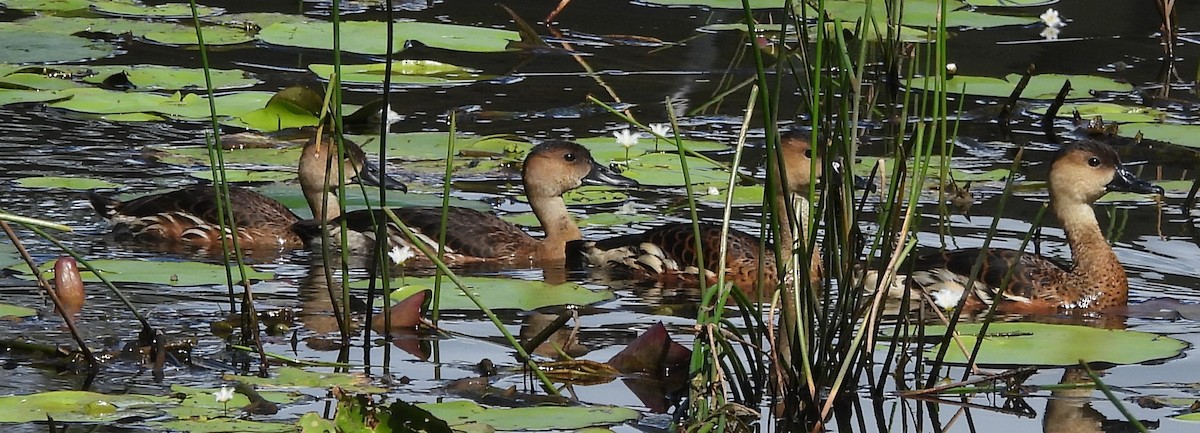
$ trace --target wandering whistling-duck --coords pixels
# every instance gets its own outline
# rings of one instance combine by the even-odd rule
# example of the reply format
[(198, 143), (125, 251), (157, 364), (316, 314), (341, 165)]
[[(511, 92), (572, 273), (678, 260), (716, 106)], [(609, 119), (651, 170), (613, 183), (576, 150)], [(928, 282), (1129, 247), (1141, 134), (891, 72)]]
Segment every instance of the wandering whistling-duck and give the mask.
[[(222, 238), (228, 231), (220, 228), (216, 196), (212, 186), (191, 186), (175, 191), (142, 197), (124, 202), (105, 197), (93, 191), (88, 193), (91, 205), (101, 217), (108, 221), (117, 235), (170, 248), (179, 247), (220, 251)], [(240, 246), (253, 250), (277, 250), (303, 247), (303, 240), (292, 228), (301, 219), (279, 202), (248, 189), (229, 187), (229, 201)], [(339, 168), (334, 162), (337, 157), (337, 146), (328, 138), (318, 140), (314, 138), (306, 143), (301, 152), (298, 171), (303, 192), (314, 215), (320, 215), (323, 208), (327, 219), (339, 215), (338, 200), (334, 193), (338, 184)], [(400, 190), (406, 189), (403, 184), (389, 177), (368, 161), (362, 149), (350, 142), (345, 142), (341, 170), (348, 178), (342, 182), (358, 181), (365, 184)]]
[[(582, 241), (572, 244), (571, 253), (587, 264), (616, 270), (628, 274), (630, 278), (650, 280), (667, 284), (694, 285), (700, 283), (697, 268), (694, 231), (692, 223), (671, 223), (641, 232), (598, 241)], [(772, 246), (765, 247), (765, 254), (760, 254), (761, 240), (757, 237), (730, 228), (727, 239), (725, 279), (746, 292), (756, 290), (760, 269), (763, 275), (762, 286), (766, 291), (773, 291), (779, 283), (774, 252)], [(788, 192), (807, 194), (812, 178), (820, 176), (820, 160), (813, 161), (812, 145), (798, 131), (783, 135), (780, 144)], [(714, 224), (700, 224), (700, 230), (706, 275), (704, 284), (715, 283), (721, 240), (721, 227)], [(809, 275), (811, 280), (816, 281), (820, 278), (820, 255), (812, 254)], [(777, 208), (781, 209), (787, 201), (780, 190), (776, 198)]]
[[(1060, 308), (1102, 310), (1127, 304), (1128, 283), (1125, 271), (1100, 229), (1092, 204), (1109, 191), (1163, 194), (1163, 189), (1137, 178), (1122, 165), (1116, 152), (1108, 145), (1092, 141), (1083, 141), (1063, 147), (1053, 159), (1049, 175), (1049, 193), (1051, 207), (1063, 225), (1075, 263), (1068, 268), (1041, 256), (1008, 249), (990, 249), (983, 254), (984, 261), (974, 289), (965, 304), (965, 309), (976, 310), (986, 306), (996, 299), (1000, 285), (1011, 271), (1000, 308), (1011, 312), (1056, 310)], [(963, 249), (922, 257), (917, 262), (913, 278), (943, 309), (957, 305), (963, 294), (972, 266), (980, 256), (980, 249)]]
[[(613, 172), (595, 162), (587, 149), (575, 142), (555, 140), (545, 142), (533, 148), (524, 161), (522, 172), (525, 194), (546, 235), (540, 240), (531, 236), (519, 227), (492, 214), (462, 207), (450, 207), (446, 220), (445, 261), (453, 265), (486, 262), (502, 262), (514, 264), (528, 264), (564, 260), (565, 243), (582, 238), (580, 230), (568, 210), (562, 195), (584, 184), (605, 184), (617, 186), (636, 186), (637, 182)], [(354, 211), (330, 221), (328, 227), (330, 239), (339, 239), (341, 222), (346, 222), (350, 254), (356, 256), (370, 256), (375, 240), (374, 221), (386, 222), (387, 218), (382, 212)], [(392, 209), (398, 218), (414, 231), (418, 238), (436, 252), (442, 217), (441, 207), (408, 207)], [(320, 245), (322, 227), (312, 222), (302, 222), (296, 226), (313, 245)], [(414, 247), (407, 238), (390, 222), (388, 228), (389, 247)]]

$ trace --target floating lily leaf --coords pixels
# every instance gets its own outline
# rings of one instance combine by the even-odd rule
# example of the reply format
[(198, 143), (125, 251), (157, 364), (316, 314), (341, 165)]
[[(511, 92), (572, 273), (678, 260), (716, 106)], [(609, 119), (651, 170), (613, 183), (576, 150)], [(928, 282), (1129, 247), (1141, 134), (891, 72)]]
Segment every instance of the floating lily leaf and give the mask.
[[(1054, 99), (1065, 81), (1069, 79), (1073, 85), (1066, 99), (1092, 98), (1092, 92), (1131, 92), (1134, 86), (1103, 77), (1078, 75), (1043, 74), (1033, 76), (1021, 95), (1023, 99)], [(1004, 79), (977, 76), (957, 75), (945, 83), (947, 92), (951, 94), (964, 93), (970, 95), (1001, 97), (1008, 97), (1021, 79), (1021, 74), (1010, 74)], [(932, 90), (936, 84), (932, 81), (918, 78), (910, 81), (911, 88)]]
[(116, 188), (122, 185), (104, 180), (84, 177), (43, 176), (45, 177), (27, 177), (16, 179), (15, 182), (22, 187), (31, 188), (56, 188), (78, 190), (87, 190), (101, 188)]
[[(623, 161), (626, 157), (626, 148), (616, 143), (614, 136), (606, 136), (583, 138), (576, 140), (592, 152), (593, 158), (605, 165), (615, 160)], [(677, 149), (673, 138), (661, 139), (655, 144), (655, 139), (645, 135), (639, 139), (638, 143), (628, 149), (630, 157), (637, 157), (638, 155), (655, 152), (673, 152)], [(727, 145), (716, 141), (705, 140), (683, 139), (682, 144), (687, 149), (696, 152), (728, 151), (732, 149)], [(712, 167), (709, 163), (703, 163), (703, 165)]]
[[(160, 284), (172, 286), (224, 285), (226, 281), (226, 267), (214, 264), (185, 261), (166, 262), (122, 259), (89, 260), (90, 264), (103, 273), (108, 280), (115, 282), (131, 282)], [(275, 277), (270, 273), (257, 271), (247, 266), (247, 278), (254, 280), (266, 280)], [(82, 276), (85, 282), (95, 282), (100, 280), (92, 273), (80, 267)], [(51, 272), (54, 262), (50, 261), (38, 267), (48, 278), (52, 278)], [(17, 277), (31, 281), (34, 277), (27, 273), (22, 273)], [(238, 278), (238, 270), (232, 269), (234, 279)], [(17, 265), (9, 269), (19, 270)]]
[[(1082, 103), (1071, 103), (1065, 104), (1057, 111), (1057, 117), (1064, 118), (1073, 118), (1076, 110), (1083, 119), (1090, 119), (1099, 116), (1106, 122), (1126, 123), (1131, 122), (1159, 122), (1165, 117), (1165, 113), (1156, 109), (1137, 106), (1129, 106), (1106, 102), (1084, 102)], [(1029, 110), (1029, 112), (1040, 115), (1045, 115), (1049, 107), (1037, 107)]]
[(496, 431), (565, 430), (574, 430), (592, 426), (615, 424), (639, 418), (639, 413), (633, 409), (610, 406), (572, 406), (568, 407), (554, 406), (510, 408), (485, 408), (471, 401), (453, 401), (440, 403), (418, 404), (419, 407), (428, 411), (436, 418), (446, 420), (456, 430), (465, 423), (475, 423), (487, 425)]
[(261, 29), (277, 23), (301, 23), (309, 21), (309, 19), (301, 15), (270, 12), (249, 12), (245, 13), (226, 14), (208, 17), (203, 20), (206, 22), (245, 29)]
[[(476, 70), (431, 60), (400, 60), (392, 63), (391, 84), (399, 86), (443, 86), (471, 84), (478, 81), (494, 79), (495, 75), (485, 75)], [(386, 64), (377, 62), (376, 64), (342, 65), (341, 82), (348, 83), (383, 84)], [(321, 64), (310, 64), (309, 69), (326, 81), (333, 73), (334, 69), (333, 65)]]
[[(1045, 365), (1064, 366), (1077, 365), (1080, 361), (1119, 364), (1133, 364), (1178, 357), (1188, 344), (1173, 338), (1139, 331), (1102, 329), (1082, 326), (1033, 323), (992, 323), (989, 328), (977, 358), (977, 363), (983, 365)], [(963, 344), (969, 348), (975, 345), (980, 324), (960, 324), (955, 328), (962, 336)], [(946, 362), (961, 363), (967, 361), (962, 353), (956, 347), (947, 351)], [(941, 326), (926, 326), (925, 335), (943, 335), (946, 329)], [(935, 354), (938, 348), (928, 349), (927, 354)]]
[[(933, 38), (929, 31), (906, 26), (899, 26), (899, 41), (906, 42), (931, 42)], [(723, 23), (721, 24), (711, 24), (698, 28), (703, 31), (747, 31), (746, 23)], [(755, 30), (760, 33), (765, 32), (770, 39), (777, 40), (783, 27), (777, 24), (755, 23)], [(886, 28), (868, 30), (854, 36), (874, 42), (879, 42), (887, 36)], [(814, 25), (807, 27), (810, 38), (816, 38), (818, 28)], [(849, 22), (842, 22), (843, 30), (851, 31), (855, 30), (855, 23)], [(834, 22), (826, 22), (826, 30), (832, 33), (836, 28)], [(793, 33), (788, 33), (784, 35), (794, 41)]]
[[(473, 277), (462, 277), (463, 281), (481, 301), (485, 305), (492, 309), (515, 309), (530, 311), (549, 306), (564, 305), (588, 305), (612, 299), (614, 294), (607, 290), (591, 290), (574, 283), (551, 285), (544, 282), (505, 278)], [(476, 310), (477, 306), (448, 280), (444, 280), (442, 294), (439, 307), (444, 310)], [(407, 285), (432, 289), (435, 280), (431, 277), (409, 277), (391, 281), (390, 287), (401, 287)], [(366, 288), (370, 283), (367, 279), (350, 283), (351, 288)]]
[(301, 429), (301, 433), (338, 433), (337, 426), (334, 421), (325, 419), (320, 415), (315, 412), (308, 412), (301, 416), (298, 423)]
[(37, 310), (30, 308), (8, 304), (0, 303), (0, 318), (23, 317), (31, 317), (37, 315)]
[[(243, 419), (220, 417), (204, 417), (200, 418), (182, 419), (153, 424), (170, 431), (174, 431), (194, 433), (226, 433), (230, 432), (249, 433), (276, 433), (295, 432), (296, 426), (292, 424), (262, 422)], [(230, 415), (234, 415), (231, 410)]]
[[(127, 74), (129, 82), (136, 86), (138, 90), (175, 90), (204, 89), (206, 85), (205, 80), (204, 70), (153, 65), (132, 65), (128, 66), (95, 66), (79, 69), (93, 72), (94, 74), (82, 80), (94, 84), (100, 84), (111, 75), (123, 72)], [(249, 87), (258, 84), (259, 80), (248, 76), (247, 71), (211, 69), (210, 74), (213, 88), (218, 90)]]
[[(223, 156), (225, 164), (242, 164), (260, 166), (291, 167), (297, 166), (301, 148), (246, 148), (228, 150), (224, 151)], [(202, 165), (207, 166), (209, 162), (208, 150), (204, 147), (194, 146), (154, 146), (153, 149), (161, 153), (155, 156), (161, 162), (177, 165)]]
[[(765, 187), (761, 185), (750, 185), (746, 186), (735, 186), (732, 204), (734, 206), (759, 206), (763, 204), (763, 199), (765, 192)], [(698, 185), (694, 189), (702, 194), (697, 195), (697, 199), (703, 202), (716, 205), (723, 205), (726, 198), (727, 189), (725, 183), (712, 183), (714, 184)], [(711, 194), (715, 191), (718, 194)]]
[(74, 11), (86, 9), (90, 6), (92, 2), (88, 0), (4, 0), (4, 6), (8, 9), (30, 11), (52, 11), (57, 12)]
[(0, 77), (0, 82), (7, 88), (27, 90), (31, 90), (52, 91), (80, 87), (85, 87), (87, 85), (68, 80), (50, 77), (41, 74), (27, 73), (14, 73)]
[(1177, 420), (1195, 422), (1200, 422), (1200, 412), (1195, 412), (1181, 415), (1173, 417), (1172, 418)]
[(1005, 180), (1012, 172), (1006, 168), (997, 168), (985, 171), (966, 171), (958, 169), (951, 169), (950, 171), (954, 180), (958, 182), (997, 182)]
[(148, 113), (120, 113), (116, 114), (88, 115), (79, 116), (86, 118), (94, 118), (100, 120), (111, 122), (153, 122), (166, 121), (167, 119), (161, 116)]
[(0, 243), (0, 268), (16, 268), (16, 265), (21, 265), (25, 263), (14, 245), (10, 242), (6, 242), (4, 243)]
[[(444, 161), (449, 138), (446, 132), (417, 132), (415, 133), (389, 134), (387, 139), (388, 143), (387, 157), (412, 161), (417, 160), (433, 160)], [(522, 159), (527, 152), (533, 148), (533, 144), (501, 137), (482, 137), (464, 136), (455, 138), (455, 147), (459, 156), (486, 156), (505, 157), (514, 161)], [(378, 154), (379, 142), (378, 136), (362, 135), (347, 135), (346, 137), (360, 144), (367, 153)]]
[(109, 395), (85, 391), (51, 391), (35, 394), (6, 396), (0, 397), (0, 422), (15, 423), (44, 422), (48, 416), (59, 422), (90, 422), (95, 423), (116, 421), (122, 418), (140, 416), (146, 417), (158, 414), (157, 405), (170, 402), (169, 398), (144, 395), (127, 394), (123, 395)]
[(286, 129), (317, 125), (320, 121), (317, 116), (308, 110), (287, 101), (271, 98), (265, 106), (242, 114), (238, 119), (225, 123), (232, 126), (237, 126), (265, 132), (272, 132)]
[(366, 377), (357, 374), (326, 372), (315, 372), (293, 367), (283, 367), (273, 371), (273, 376), (266, 378), (254, 376), (242, 376), (228, 373), (223, 376), (225, 380), (234, 380), (252, 385), (271, 389), (290, 388), (312, 388), (325, 389), (334, 386), (358, 392), (384, 392), (382, 389), (369, 385)]
[[(280, 171), (260, 170), (256, 171), (236, 169), (224, 169), (225, 179), (229, 182), (281, 182), (298, 178), (296, 171)], [(213, 177), (213, 173), (209, 170), (190, 172), (190, 176), (197, 178), (211, 181)]]
[[(591, 185), (587, 185), (569, 191), (562, 196), (569, 205), (591, 205), (626, 202), (629, 198), (628, 195), (609, 186)], [(517, 201), (528, 202), (527, 196), (522, 195), (517, 197)]]
[[(742, 0), (652, 0), (645, 3), (672, 6), (702, 6), (721, 9), (743, 9)], [(749, 4), (752, 9), (781, 9), (784, 3), (779, 0), (749, 0)]]
[[(399, 51), (410, 40), (417, 40), (430, 47), (469, 52), (495, 52), (506, 51), (508, 42), (519, 40), (519, 35), (512, 31), (433, 23), (401, 22), (394, 25), (393, 48)], [(301, 23), (280, 22), (263, 28), (257, 36), (265, 42), (278, 45), (320, 49), (332, 49), (333, 31), (332, 23), (321, 21), (308, 21)], [(341, 23), (341, 50), (362, 54), (386, 55), (386, 23), (377, 21), (350, 21)]]
[[(679, 155), (664, 153), (654, 153), (635, 157), (627, 164), (621, 174), (637, 181), (644, 186), (681, 186), (685, 184), (682, 167)], [(723, 182), (728, 180), (728, 173), (720, 170), (715, 170), (711, 163), (699, 158), (687, 156), (691, 183), (704, 183)]]
[[(135, 113), (157, 113), (189, 119), (203, 119), (208, 117), (210, 108), (206, 97), (195, 94), (176, 94), (168, 96), (142, 92), (127, 92), (113, 91), (95, 88), (80, 88), (57, 91), (56, 94), (71, 97), (69, 99), (53, 103), (52, 107), (87, 113), (100, 114)], [(238, 92), (233, 94), (218, 96), (215, 103), (219, 116), (239, 116), (263, 106), (272, 94), (265, 92)]]
[(110, 56), (113, 52), (113, 46), (107, 43), (94, 41), (76, 36), (47, 32), (15, 31), (0, 25), (0, 63), (39, 63), (62, 62), (102, 58)]
[(1166, 123), (1130, 123), (1119, 126), (1118, 134), (1125, 137), (1134, 137), (1141, 133), (1143, 138), (1176, 144), (1182, 146), (1194, 148), (1200, 148), (1200, 125), (1193, 125)]
[[(144, 5), (137, 2), (125, 0), (101, 0), (93, 3), (91, 7), (96, 12), (103, 15), (109, 15), (121, 17), (144, 18), (187, 19), (192, 18), (192, 11), (190, 5), (185, 3), (170, 3), (153, 6)], [(200, 17), (206, 17), (223, 13), (223, 9), (219, 8), (197, 5), (197, 12)]]
[[(214, 393), (219, 389), (209, 389), (177, 385), (171, 385), (172, 394), (185, 396), (177, 407), (171, 407), (164, 410), (170, 415), (183, 419), (201, 417), (210, 422), (212, 418), (219, 418), (225, 414), (225, 408), (228, 407), (230, 413), (240, 412), (241, 408), (251, 403), (247, 397), (239, 393), (235, 393), (232, 399), (226, 404), (218, 403), (214, 397)], [(299, 396), (288, 392), (272, 391), (263, 391), (258, 394), (268, 401), (281, 404), (294, 402), (298, 400)], [(232, 430), (203, 430), (207, 431), (234, 431)], [(189, 429), (182, 429), (186, 431), (198, 431)], [(259, 430), (245, 430), (249, 431), (261, 431)]]
[[(964, 27), (983, 28), (1013, 25), (1026, 25), (1040, 22), (1037, 16), (1016, 16), (996, 15), (955, 7), (961, 3), (951, 1), (950, 12), (946, 13), (940, 10), (941, 0), (907, 0), (904, 5), (904, 12), (901, 17), (901, 24), (916, 27), (937, 27), (940, 16), (945, 15), (946, 27)], [(823, 2), (824, 12), (836, 19), (853, 22), (863, 18), (866, 12), (866, 2), (859, 0), (846, 1), (835, 0)], [(873, 7), (874, 22), (881, 23), (888, 23), (887, 8), (881, 7)], [(809, 16), (815, 16), (816, 11), (809, 9)]]
[[(106, 33), (114, 35), (131, 34), (135, 37), (146, 38), (159, 43), (174, 45), (190, 45), (197, 44), (195, 30), (192, 26), (160, 21), (134, 20), (117, 18), (91, 18), (44, 16), (37, 17), (6, 23), (0, 23), (0, 35), (15, 32), (40, 32), (67, 35), (82, 32)], [(254, 38), (243, 29), (220, 26), (203, 26), (206, 45), (224, 45), (251, 42)]]
[[(287, 206), (303, 218), (311, 217), (311, 212), (299, 186), (279, 183), (261, 187), (254, 190)], [(387, 195), (389, 207), (411, 207), (415, 206), (438, 207), (442, 206), (442, 198), (436, 195), (424, 194), (415, 194), (411, 192), (407, 194), (390, 193)], [(344, 198), (348, 210), (366, 209), (368, 201), (359, 191), (359, 186), (355, 185), (347, 188), (348, 192)], [(451, 197), (450, 202), (451, 206), (465, 207), (490, 212), (490, 207), (485, 203), (478, 200), (467, 200)], [(372, 206), (378, 209), (378, 189), (373, 187), (366, 187), (366, 194)]]
[(19, 103), (42, 102), (47, 102), (65, 99), (69, 96), (60, 95), (56, 93), (32, 90), (6, 90), (0, 89), (0, 106)]

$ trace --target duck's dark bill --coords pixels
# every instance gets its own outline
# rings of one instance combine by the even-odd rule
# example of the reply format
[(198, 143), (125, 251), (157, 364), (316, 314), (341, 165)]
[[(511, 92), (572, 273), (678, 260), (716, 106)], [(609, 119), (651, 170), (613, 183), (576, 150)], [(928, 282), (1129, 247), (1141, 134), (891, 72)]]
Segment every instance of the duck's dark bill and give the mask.
[(607, 185), (633, 187), (639, 186), (638, 182), (634, 180), (614, 172), (610, 169), (593, 162), (591, 170), (583, 180), (584, 184), (593, 185)]
[(1114, 177), (1106, 187), (1107, 191), (1124, 192), (1128, 192), (1144, 194), (1164, 194), (1163, 188), (1152, 184), (1139, 178), (1122, 165), (1117, 165)]
[(406, 185), (385, 174), (374, 164), (367, 161), (355, 180), (369, 186), (375, 186), (393, 190), (397, 190), (407, 192)]

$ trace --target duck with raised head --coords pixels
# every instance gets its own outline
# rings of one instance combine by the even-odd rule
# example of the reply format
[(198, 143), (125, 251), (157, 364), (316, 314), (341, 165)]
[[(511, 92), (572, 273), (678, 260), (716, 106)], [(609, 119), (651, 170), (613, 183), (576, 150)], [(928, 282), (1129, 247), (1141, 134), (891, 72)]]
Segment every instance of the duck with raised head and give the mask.
[[(625, 235), (598, 241), (580, 241), (571, 244), (572, 260), (577, 260), (592, 266), (618, 271), (633, 279), (649, 280), (668, 285), (694, 285), (702, 283), (696, 265), (695, 234), (692, 223), (671, 223), (650, 229), (644, 232)], [(773, 291), (779, 283), (773, 246), (767, 244), (764, 254), (760, 254), (761, 239), (731, 228), (728, 233), (725, 260), (726, 279), (744, 291), (753, 291), (760, 283), (759, 274), (762, 274), (761, 284), (765, 291)], [(813, 178), (820, 176), (821, 159), (814, 158), (812, 144), (797, 130), (781, 136), (780, 148), (783, 159), (785, 190), (780, 190), (775, 198), (777, 209), (783, 209), (788, 202), (784, 193), (806, 194)], [(715, 284), (721, 241), (721, 225), (703, 223), (699, 226), (706, 273), (704, 284)], [(820, 256), (814, 253), (811, 257), (809, 275), (811, 281), (819, 281), (821, 272)], [(783, 230), (783, 236), (791, 239), (790, 230)], [(792, 250), (785, 247), (784, 254), (790, 254)], [(804, 214), (797, 219), (805, 221)]]
[[(219, 251), (228, 229), (222, 230), (219, 223), (217, 197), (212, 186), (197, 185), (165, 193), (146, 196), (123, 202), (90, 191), (88, 195), (92, 206), (101, 217), (109, 222), (118, 238), (129, 238), (167, 248), (203, 249)], [(320, 140), (313, 138), (304, 145), (299, 161), (298, 174), (304, 195), (314, 216), (325, 215), (325, 220), (339, 215), (338, 201), (335, 194), (340, 169), (347, 177), (340, 183), (355, 182), (397, 190), (406, 191), (405, 185), (389, 177), (368, 160), (362, 149), (350, 142), (344, 142), (344, 157), (337, 163), (337, 147), (329, 137)], [(252, 250), (274, 250), (298, 248), (304, 246), (303, 239), (291, 228), (301, 219), (284, 205), (275, 200), (248, 189), (230, 186), (229, 201), (240, 247)]]
[[(1052, 160), (1048, 181), (1050, 205), (1063, 226), (1074, 261), (1071, 266), (1063, 266), (1048, 258), (1015, 250), (994, 248), (984, 252), (982, 268), (964, 308), (969, 311), (984, 308), (996, 299), (1006, 275), (1011, 274), (1002, 294), (1001, 310), (1009, 312), (1030, 312), (1072, 309), (1102, 310), (1125, 305), (1128, 298), (1127, 274), (1100, 229), (1092, 204), (1111, 190), (1147, 194), (1163, 194), (1163, 189), (1138, 178), (1121, 164), (1118, 154), (1109, 145), (1093, 141), (1082, 141), (1064, 146)], [(973, 265), (980, 256), (980, 249), (961, 249), (918, 258), (912, 278), (944, 308), (956, 305), (961, 299)]]
[[(577, 143), (552, 139), (535, 146), (525, 158), (522, 168), (522, 177), (526, 197), (545, 234), (543, 239), (534, 238), (519, 227), (492, 214), (462, 207), (450, 207), (446, 216), (445, 261), (452, 265), (487, 262), (498, 262), (521, 265), (564, 260), (566, 242), (583, 238), (581, 232), (568, 210), (562, 195), (585, 184), (623, 186), (637, 186), (637, 182), (613, 172), (595, 162), (587, 149)], [(303, 232), (310, 245), (320, 245), (323, 226), (328, 228), (330, 239), (340, 239), (340, 224), (346, 223), (350, 255), (371, 257), (374, 246), (376, 221), (385, 222), (388, 218), (380, 211), (356, 211), (350, 212), (323, 225), (308, 221), (297, 224), (297, 231)], [(407, 207), (391, 209), (425, 244), (435, 251), (442, 222), (442, 207)], [(398, 228), (388, 223), (388, 247), (414, 247)]]

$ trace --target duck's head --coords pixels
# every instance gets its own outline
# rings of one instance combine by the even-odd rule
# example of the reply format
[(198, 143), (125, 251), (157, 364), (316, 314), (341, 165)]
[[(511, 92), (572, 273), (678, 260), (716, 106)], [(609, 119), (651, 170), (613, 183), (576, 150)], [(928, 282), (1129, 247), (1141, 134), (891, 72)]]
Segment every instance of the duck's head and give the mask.
[[(315, 138), (306, 143), (302, 151), (298, 171), (302, 187), (307, 190), (324, 190), (328, 178), (329, 190), (335, 190), (338, 184), (358, 183), (406, 192), (407, 188), (404, 184), (387, 175), (376, 165), (369, 160), (361, 147), (347, 140), (343, 142), (344, 151), (340, 163), (337, 159), (337, 146), (328, 136), (319, 140)], [(339, 172), (344, 174), (342, 181), (338, 181)]]
[(806, 194), (813, 180), (820, 178), (822, 171), (820, 157), (816, 155), (812, 145), (805, 132), (793, 130), (782, 135), (779, 143), (786, 171), (785, 178), (788, 185), (788, 190), (794, 193), (798, 192)]
[(577, 143), (560, 140), (551, 140), (542, 143), (532, 149), (526, 158), (522, 170), (522, 174), (527, 196), (534, 197), (556, 197), (584, 184), (623, 186), (638, 186), (637, 182), (596, 163), (587, 149)]
[(1052, 162), (1049, 178), (1049, 186), (1052, 198), (1059, 203), (1093, 203), (1109, 191), (1117, 191), (1147, 194), (1163, 194), (1163, 189), (1138, 178), (1121, 164), (1118, 154), (1107, 144), (1094, 141), (1082, 141), (1065, 146), (1059, 151)]

